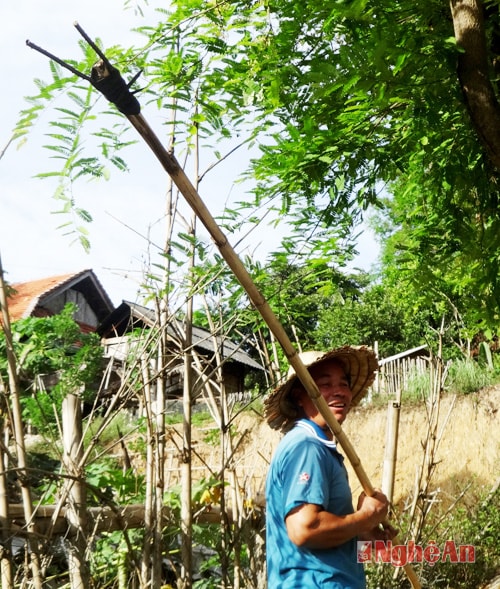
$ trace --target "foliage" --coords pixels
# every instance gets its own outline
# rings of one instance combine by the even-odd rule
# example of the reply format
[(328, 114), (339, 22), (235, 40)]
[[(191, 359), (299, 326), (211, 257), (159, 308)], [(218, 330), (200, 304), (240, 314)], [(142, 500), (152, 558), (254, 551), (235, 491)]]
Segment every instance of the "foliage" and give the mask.
[[(116, 587), (116, 583), (120, 576), (125, 576), (125, 583), (128, 583), (130, 578), (133, 574), (133, 568), (141, 548), (144, 530), (129, 530), (125, 532), (119, 531), (103, 533), (96, 541), (91, 552), (90, 564), (93, 580), (98, 586), (107, 587)], [(136, 554), (130, 552), (131, 548)]]
[[(322, 194), (331, 225), (350, 211), (354, 218), (369, 205), (386, 206), (379, 225), (386, 223), (384, 237), (389, 237), (384, 264), (415, 294), (425, 296), (428, 304), (438, 301), (444, 305), (455, 305), (470, 326), (471, 321), (495, 321), (498, 313), (498, 172), (489, 165), (468, 117), (456, 71), (458, 53), (453, 36), (453, 23), (447, 7), (438, 2), (404, 5), (388, 2), (323, 3), (312, 0), (305, 3), (278, 2), (271, 6), (275, 27), (255, 61), (264, 103), (282, 123), (254, 167), (259, 183), (257, 197), (281, 196), (282, 214), (287, 214), (292, 206), (307, 205)], [(498, 11), (492, 10), (488, 13), (485, 44), (494, 51), (495, 32), (498, 28)]]
[(379, 347), (379, 356), (383, 358), (423, 344), (429, 336), (428, 316), (422, 311), (416, 313), (414, 308), (407, 306), (412, 302), (398, 296), (398, 292), (390, 290), (383, 285), (374, 285), (360, 292), (357, 297), (346, 297), (339, 304), (331, 306), (319, 314), (317, 335), (322, 344), (322, 349), (349, 344), (367, 345), (372, 346), (377, 342)]
[[(92, 402), (96, 393), (94, 383), (102, 366), (102, 349), (99, 336), (94, 333), (82, 333), (78, 325), (73, 319), (77, 307), (73, 304), (67, 304), (61, 312), (49, 317), (31, 317), (18, 320), (12, 324), (12, 333), (14, 352), (17, 358), (18, 374), (24, 389), (24, 394), (21, 400), (25, 417), (33, 425), (42, 430), (55, 424), (64, 397), (69, 393), (79, 393), (85, 402)], [(0, 336), (0, 373), (6, 382), (7, 366), (5, 348), (5, 339), (2, 332)], [(39, 379), (43, 376), (52, 376), (56, 383), (48, 389), (39, 386)]]
[[(109, 448), (115, 446), (117, 442), (120, 438), (126, 438), (128, 443), (133, 444), (137, 443), (137, 439), (144, 430), (144, 419), (133, 419), (128, 411), (124, 410), (118, 410), (107, 418), (98, 413), (92, 413), (84, 419), (84, 444), (87, 448), (90, 444), (93, 444), (96, 454), (106, 453)], [(133, 438), (133, 434), (139, 434)]]
[(500, 552), (498, 544), (498, 539), (500, 532), (500, 496), (498, 488), (482, 501), (478, 500), (475, 506), (469, 508), (461, 506), (456, 509), (446, 523), (448, 527), (446, 531), (449, 537), (456, 538), (457, 543), (464, 544), (473, 544), (476, 548), (476, 562), (472, 565), (455, 565), (451, 563), (444, 563), (441, 568), (439, 576), (435, 575), (435, 588), (461, 587), (476, 587), (492, 578), (497, 572), (498, 563), (500, 559)]
[(494, 367), (493, 359), (491, 349), (489, 343), (483, 341), (479, 343), (478, 350), (478, 361), (481, 365), (490, 369), (493, 369)]
[(107, 502), (110, 504), (125, 504), (131, 502), (132, 498), (135, 502), (140, 502), (144, 500), (144, 476), (135, 474), (131, 469), (125, 471), (113, 460), (109, 458), (104, 458), (88, 465), (87, 465), (85, 477), (93, 498), (89, 498), (89, 502), (97, 505)]
[[(425, 546), (432, 541), (441, 549), (448, 540), (452, 539), (456, 545), (473, 545), (475, 549), (475, 563), (466, 563), (439, 562), (432, 566), (426, 563), (422, 566), (415, 563), (413, 566), (420, 580), (430, 589), (451, 589), (457, 587), (478, 587), (492, 578), (496, 572), (500, 555), (497, 541), (500, 530), (500, 513), (499, 494), (497, 489), (494, 494), (481, 501), (481, 497), (470, 507), (457, 505), (450, 513), (436, 512), (425, 528), (421, 545)], [(367, 573), (367, 589), (379, 588), (396, 589), (406, 585), (401, 570), (396, 577), (394, 567), (387, 563), (383, 564), (373, 564), (364, 565)], [(402, 530), (400, 537), (404, 537), (405, 519), (404, 513), (398, 524)]]

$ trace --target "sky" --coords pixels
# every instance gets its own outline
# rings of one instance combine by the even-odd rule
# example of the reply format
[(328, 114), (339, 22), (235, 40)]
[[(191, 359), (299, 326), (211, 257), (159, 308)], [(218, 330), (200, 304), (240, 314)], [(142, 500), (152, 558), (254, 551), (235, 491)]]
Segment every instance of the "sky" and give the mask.
[[(92, 269), (115, 305), (124, 300), (136, 300), (145, 269), (158, 259), (164, 227), (163, 220), (167, 174), (142, 141), (125, 155), (131, 171), (124, 173), (113, 171), (109, 180), (78, 182), (74, 196), (78, 205), (92, 214), (93, 222), (88, 226), (91, 249), (89, 254), (58, 226), (70, 219), (56, 213), (59, 204), (52, 198), (57, 185), (54, 180), (34, 178), (36, 174), (56, 169), (58, 165), (49, 159), (49, 152), (43, 147), (49, 119), (55, 112), (45, 114), (22, 146), (11, 144), (0, 161), (0, 255), (6, 279), (11, 283)], [(50, 80), (49, 59), (25, 45), (27, 39), (64, 60), (80, 58), (78, 43), (82, 39), (73, 24), (76, 20), (92, 38), (100, 37), (105, 47), (117, 44), (125, 46), (141, 39), (130, 28), (154, 22), (154, 9), (144, 5), (144, 17), (136, 16), (132, 10), (124, 10), (124, 0), (19, 0), (10, 3), (5, 0), (0, 3), (0, 53), (2, 57), (2, 91), (0, 95), (0, 153), (7, 144), (22, 109), (29, 105), (23, 97), (36, 94), (35, 78)], [(234, 182), (247, 165), (249, 154), (243, 152), (208, 176), (200, 187), (200, 196), (215, 217), (225, 204), (244, 199), (245, 186)], [(263, 257), (279, 240), (280, 234), (266, 227), (260, 232), (236, 248), (232, 235), (228, 238), (240, 255), (250, 251)], [(358, 245), (360, 254), (354, 265), (367, 268), (376, 260), (378, 249), (369, 231), (364, 231)], [(155, 131), (159, 133), (157, 114), (143, 107), (142, 113)]]

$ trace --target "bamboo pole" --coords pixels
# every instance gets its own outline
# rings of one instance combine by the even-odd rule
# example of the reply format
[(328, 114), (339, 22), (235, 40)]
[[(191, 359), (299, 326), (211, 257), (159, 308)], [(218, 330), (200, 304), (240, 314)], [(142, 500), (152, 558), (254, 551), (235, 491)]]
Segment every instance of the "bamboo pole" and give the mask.
[(154, 460), (152, 414), (152, 399), (151, 382), (149, 370), (148, 360), (143, 353), (140, 358), (143, 387), (144, 407), (147, 417), (146, 421), (147, 427), (146, 463), (145, 484), (144, 523), (144, 533), (143, 548), (141, 556), (141, 585), (146, 586), (150, 574), (153, 537), (154, 513), (154, 491), (155, 487), (154, 472)]
[[(193, 582), (193, 526), (192, 491), (192, 414), (193, 392), (193, 378), (194, 374), (192, 349), (193, 341), (193, 324), (194, 300), (192, 295), (193, 283), (193, 271), (196, 261), (196, 248), (195, 244), (196, 232), (196, 215), (193, 214), (190, 225), (188, 227), (188, 233), (192, 239), (189, 254), (189, 294), (186, 304), (185, 326), (183, 359), (184, 369), (183, 396), (183, 420), (181, 480), (181, 544), (182, 564), (180, 584), (180, 589), (191, 589)], [(198, 132), (195, 136), (195, 171), (198, 178), (199, 159), (198, 146)]]
[(390, 401), (388, 405), (386, 440), (383, 471), (382, 482), (382, 490), (392, 504), (393, 499), (395, 472), (395, 468), (397, 457), (397, 450), (399, 423), (401, 402), (401, 393), (399, 389), (396, 394), (396, 400)]
[[(0, 523), (2, 527), (0, 536), (1, 540), (0, 560), (1, 584), (2, 589), (13, 589), (14, 585), (13, 577), (12, 560), (8, 557), (11, 553), (11, 534), (10, 523), (8, 519), (8, 497), (7, 474), (7, 454), (4, 450), (4, 444), (0, 442)], [(5, 403), (6, 394), (3, 381), (0, 376), (0, 388), (2, 412), (0, 419), (0, 440), (3, 441), (5, 434)]]
[[(89, 507), (87, 511), (89, 527), (96, 533), (128, 530), (135, 529), (144, 529), (147, 516), (145, 505), (142, 503), (119, 506), (107, 506)], [(69, 530), (67, 505), (61, 508), (57, 505), (39, 505), (34, 517), (40, 537), (49, 534), (66, 536)], [(0, 521), (0, 530), (4, 523), (17, 536), (24, 538), (28, 535), (24, 513), (24, 508), (22, 504), (8, 504), (8, 518), (7, 522)], [(200, 510), (196, 518), (196, 523), (202, 523), (219, 524), (221, 517), (220, 506), (212, 505), (209, 510)], [(162, 526), (168, 525), (172, 514), (169, 508), (165, 506), (162, 519)], [(229, 522), (235, 523), (233, 510), (229, 508), (228, 513)], [(261, 497), (254, 502), (257, 507), (264, 508), (264, 502)], [(3, 585), (1, 589), (6, 589)]]
[(326, 402), (319, 391), (309, 372), (301, 360), (284, 329), (266, 300), (256, 286), (245, 267), (216, 222), (173, 155), (166, 150), (140, 113), (139, 115), (128, 115), (132, 124), (150, 147), (212, 237), (221, 254), (247, 293), (252, 303), (262, 316), (268, 326), (280, 344), (289, 362), (311, 398), (325, 419), (351, 463), (366, 494), (370, 496), (374, 495), (374, 490), (355, 450), (336, 419), (331, 413)]
[(67, 493), (68, 501), (67, 517), (70, 531), (69, 538), (68, 563), (68, 569), (70, 577), (71, 589), (87, 589), (90, 581), (90, 570), (86, 556), (88, 533), (86, 506), (86, 486), (82, 479), (83, 473), (80, 465), (83, 454), (83, 436), (81, 402), (79, 395), (69, 394), (63, 399), (62, 410), (64, 461), (66, 470), (71, 477), (67, 482), (69, 488)]
[(25, 519), (29, 533), (28, 538), (29, 553), (32, 581), (33, 586), (37, 589), (42, 589), (42, 575), (36, 526), (33, 519), (34, 511), (27, 471), (27, 464), (20, 399), (20, 389), (17, 374), (17, 364), (13, 347), (11, 327), (2, 262), (0, 257), (0, 306), (2, 314), (4, 335), (6, 342), (12, 417), (12, 426), (16, 447), (17, 459), (20, 472), (21, 492)]
[(158, 308), (159, 334), (158, 347), (156, 351), (157, 360), (155, 380), (156, 388), (156, 397), (152, 407), (152, 416), (154, 420), (153, 437), (151, 441), (154, 443), (153, 455), (154, 465), (153, 473), (154, 487), (154, 503), (153, 507), (154, 519), (152, 533), (153, 540), (150, 567), (150, 579), (151, 587), (157, 587), (161, 585), (162, 571), (163, 529), (162, 521), (164, 488), (165, 458), (165, 418), (166, 396), (166, 384), (168, 360), (167, 349), (168, 311), (166, 301), (160, 300)]
[[(366, 495), (373, 496), (375, 491), (352, 444), (331, 412), (326, 402), (279, 321), (266, 300), (257, 287), (237, 254), (222, 231), (174, 156), (167, 151), (141, 114), (126, 115), (131, 123), (149, 146), (186, 200), (212, 237), (222, 256), (248, 295), (250, 299), (280, 344), (288, 360), (316, 407), (323, 417), (347, 456), (355, 472)], [(420, 588), (421, 586), (411, 566), (407, 564), (404, 569), (414, 589)]]
[[(311, 399), (343, 449), (366, 495), (373, 497), (375, 490), (368, 477), (354, 448), (339, 423), (331, 412), (326, 402), (279, 321), (266, 300), (257, 287), (243, 264), (174, 156), (166, 150), (141, 114), (126, 116), (151, 149), (212, 237), (221, 254), (272, 332), (280, 344), (287, 358)], [(407, 564), (404, 569), (413, 588), (420, 589), (421, 585), (411, 565)]]

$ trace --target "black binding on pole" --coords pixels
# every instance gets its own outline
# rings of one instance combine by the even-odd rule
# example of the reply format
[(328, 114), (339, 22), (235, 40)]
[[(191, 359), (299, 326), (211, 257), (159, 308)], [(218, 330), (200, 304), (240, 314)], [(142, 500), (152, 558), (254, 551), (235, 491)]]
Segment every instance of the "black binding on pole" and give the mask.
[(130, 90), (131, 85), (135, 83), (141, 72), (139, 71), (132, 79), (129, 83), (124, 80), (118, 69), (113, 66), (108, 60), (104, 54), (86, 33), (79, 24), (75, 22), (74, 26), (85, 40), (97, 54), (100, 59), (92, 68), (90, 77), (75, 68), (49, 52), (28, 40), (25, 42), (28, 46), (43, 54), (74, 74), (88, 82), (104, 95), (107, 100), (115, 105), (121, 113), (127, 116), (140, 114), (140, 105), (136, 97), (134, 92)]

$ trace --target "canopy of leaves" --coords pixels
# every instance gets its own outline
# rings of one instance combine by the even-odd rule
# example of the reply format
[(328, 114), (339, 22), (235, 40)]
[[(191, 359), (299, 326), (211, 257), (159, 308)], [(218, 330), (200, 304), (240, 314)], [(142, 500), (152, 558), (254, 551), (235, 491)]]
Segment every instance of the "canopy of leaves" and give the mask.
[[(498, 267), (500, 224), (498, 213), (498, 172), (488, 159), (467, 111), (457, 71), (459, 52), (455, 41), (452, 16), (448, 6), (440, 2), (413, 3), (388, 1), (310, 2), (276, 2), (272, 4), (273, 33), (268, 34), (266, 47), (253, 62), (260, 64), (256, 75), (264, 89), (264, 103), (281, 122), (272, 144), (263, 147), (263, 156), (254, 166), (259, 185), (256, 196), (280, 195), (283, 214), (299, 202), (312, 203), (319, 193), (329, 197), (323, 210), (332, 225), (349, 211), (355, 219), (368, 205), (385, 206), (383, 222), (389, 220), (392, 237), (384, 259), (386, 269), (395, 272), (411, 292), (428, 294), (427, 303), (440, 301), (472, 323), (497, 323), (499, 294)], [(490, 2), (488, 8), (483, 42), (490, 52), (492, 84), (496, 88), (493, 66), (499, 28), (498, 2)], [(269, 71), (276, 72), (272, 83)]]
[[(500, 296), (499, 265), (498, 170), (492, 165), (468, 111), (457, 69), (464, 47), (457, 45), (450, 6), (434, 0), (424, 3), (388, 0), (334, 2), (277, 0), (271, 3), (226, 2), (213, 4), (198, 1), (171, 3), (169, 9), (158, 9), (158, 25), (138, 29), (145, 35), (144, 47), (128, 50), (112, 48), (106, 52), (124, 74), (142, 66), (147, 84), (140, 101), (154, 103), (165, 116), (168, 134), (175, 135), (175, 148), (189, 154), (199, 137), (219, 162), (225, 157), (220, 146), (249, 145), (258, 139), (261, 152), (249, 173), (255, 184), (255, 200), (239, 206), (266, 207), (285, 219), (318, 247), (326, 230), (325, 257), (333, 235), (345, 248), (330, 248), (330, 261), (342, 266), (352, 250), (349, 235), (370, 206), (379, 210), (377, 227), (385, 243), (384, 271), (389, 284), (404, 283), (409, 297), (450, 312), (472, 331), (479, 325), (496, 327)], [(104, 175), (108, 161), (126, 170), (126, 162), (116, 153), (126, 145), (117, 116), (94, 133), (101, 140), (100, 155), (85, 153), (79, 132), (95, 118), (95, 93), (77, 84), (69, 94), (77, 109), (61, 109), (48, 146), (62, 162), (60, 173), (63, 210), (85, 220), (85, 211), (77, 205), (71, 187), (81, 175)], [(40, 92), (20, 123), (18, 133), (29, 126), (46, 103), (75, 81), (64, 77), (54, 65), (52, 84), (39, 83)], [(499, 28), (498, 1), (484, 3), (485, 26), (480, 30), (491, 61), (491, 83), (496, 92), (494, 60)], [(88, 70), (92, 52), (86, 51), (79, 68)], [(233, 209), (234, 225), (243, 223), (239, 210)], [(257, 214), (246, 221), (259, 222)]]
[[(25, 393), (22, 401), (30, 421), (41, 428), (54, 420), (54, 407), (59, 410), (63, 397), (69, 393), (81, 394), (85, 400), (90, 401), (96, 396), (96, 379), (102, 366), (102, 348), (99, 335), (92, 333), (82, 333), (79, 326), (73, 319), (75, 308), (73, 304), (67, 304), (60, 313), (49, 317), (30, 317), (18, 320), (12, 324), (12, 337), (14, 350), (17, 360), (18, 376)], [(4, 334), (0, 331), (0, 374), (4, 382), (8, 382), (6, 344)], [(39, 385), (41, 376), (52, 376), (55, 384), (49, 391)]]

